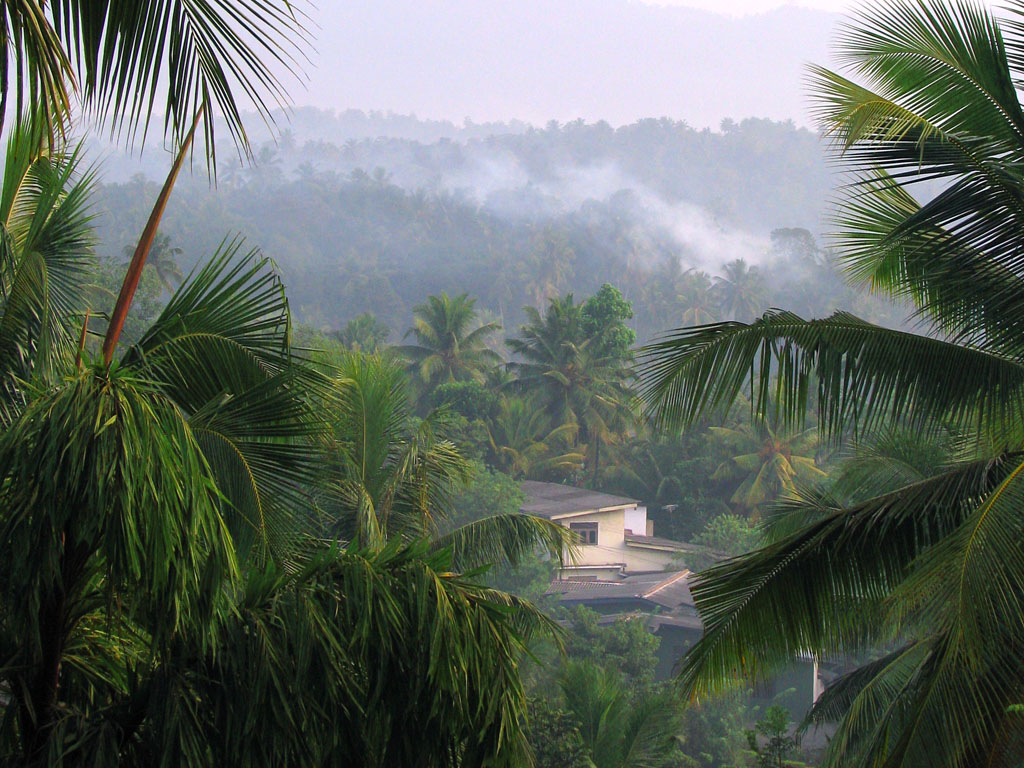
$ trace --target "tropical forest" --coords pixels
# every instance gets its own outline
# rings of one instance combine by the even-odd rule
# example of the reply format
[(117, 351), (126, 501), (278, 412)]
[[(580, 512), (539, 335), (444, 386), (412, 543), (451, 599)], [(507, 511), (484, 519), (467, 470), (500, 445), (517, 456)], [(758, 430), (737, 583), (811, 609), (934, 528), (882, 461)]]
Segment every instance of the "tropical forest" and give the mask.
[(802, 10), (770, 0), (675, 0), (487, 0), (475, 6), (431, 0), (0, 0), (0, 764), (28, 768), (321, 768), (1024, 768), (1024, 1), (936, 0), (813, 0)]

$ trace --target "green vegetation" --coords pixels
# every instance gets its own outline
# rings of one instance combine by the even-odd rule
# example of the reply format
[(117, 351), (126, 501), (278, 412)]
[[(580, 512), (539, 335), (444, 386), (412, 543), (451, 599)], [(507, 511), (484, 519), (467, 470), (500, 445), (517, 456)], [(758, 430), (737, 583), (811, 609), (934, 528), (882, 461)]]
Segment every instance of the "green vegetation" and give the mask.
[(860, 83), (824, 69), (814, 69), (814, 89), (824, 130), (834, 139), (838, 157), (856, 180), (840, 210), (840, 258), (855, 278), (891, 295), (913, 300), (933, 336), (885, 329), (843, 312), (815, 321), (775, 310), (750, 323), (729, 322), (679, 332), (648, 349), (644, 396), (661, 424), (688, 424), (732, 402), (753, 373), (754, 412), (796, 426), (814, 403), (821, 433), (834, 439), (859, 436), (865, 451), (842, 475), (835, 494), (800, 488), (774, 512), (765, 547), (703, 573), (693, 590), (707, 631), (682, 665), (682, 681), (689, 692), (702, 695), (744, 679), (760, 680), (798, 654), (870, 659), (831, 685), (809, 715), (811, 723), (837, 722), (825, 764), (883, 766), (1019, 764), (1018, 723), (1009, 709), (1020, 697), (1021, 596), (1024, 592), (1021, 502), (1021, 312), (1019, 200), (1022, 110), (1016, 90), (1024, 44), (1016, 21), (997, 20), (978, 6), (928, 1), (866, 9), (843, 35), (843, 54)]
[[(170, 278), (175, 250), (157, 230), (167, 197), (204, 113), (210, 143), (215, 119), (226, 120), (241, 150), (248, 150), (230, 82), (258, 101), (281, 92), (250, 46), (274, 56), (284, 45), (277, 36), (301, 29), (290, 9), (267, 3), (237, 3), (227, 20), (218, 6), (156, 8), (140, 22), (125, 5), (99, 15), (72, 1), (49, 11), (34, 3), (8, 4), (3, 15), (5, 52), (19, 63), (13, 101), (42, 110), (21, 116), (10, 136), (0, 197), (0, 313), (0, 524), (6, 568), (0, 582), (2, 629), (0, 756), (11, 765), (326, 765), (358, 760), (365, 765), (523, 764), (529, 753), (520, 725), (526, 713), (519, 661), (533, 638), (560, 636), (551, 621), (526, 602), (459, 574), (462, 563), (495, 554), (510, 562), (542, 541), (561, 554), (563, 531), (533, 518), (500, 516), (432, 538), (432, 524), (448, 510), (448, 487), (468, 474), (454, 446), (405, 414), (401, 372), (378, 358), (349, 356), (330, 377), (291, 346), (291, 316), (280, 277), (266, 258), (230, 238), (159, 306), (132, 305), (143, 276)], [(64, 143), (69, 93), (77, 89), (97, 117), (131, 133), (147, 124), (160, 77), (169, 77), (167, 131), (177, 148), (175, 164), (131, 258), (111, 312), (104, 311), (116, 291), (88, 284), (111, 279), (111, 267), (94, 261), (90, 206), (95, 181)], [(248, 28), (245, 40), (232, 31), (238, 21)]]
[[(828, 727), (823, 766), (1019, 765), (1024, 635), (1024, 324), (1021, 286), (1024, 26), (971, 5), (922, 0), (865, 11), (845, 32), (841, 49), (855, 79), (814, 67), (813, 87), (822, 128), (854, 182), (841, 203), (835, 252), (778, 212), (789, 196), (812, 218), (826, 177), (812, 160), (808, 132), (757, 120), (702, 133), (664, 119), (619, 127), (578, 122), (454, 142), (370, 141), (251, 147), (245, 125), (286, 100), (278, 75), (305, 57), (304, 13), (285, 2), (115, 4), (24, 1), (3, 4), (0, 121), (8, 136), (0, 198), (0, 694), (0, 761), (29, 768), (89, 765), (761, 768), (805, 765), (807, 728)], [(563, 483), (633, 497), (646, 505), (659, 535), (703, 546), (682, 556), (704, 628), (671, 683), (656, 678), (665, 661), (655, 623), (694, 632), (693, 616), (649, 616), (611, 592), (599, 610), (566, 608), (548, 588), (577, 539), (559, 523), (521, 514), (523, 479)], [(161, 187), (141, 177), (104, 186), (69, 137), (72, 125), (97, 125), (138, 149), (159, 106), (173, 163)], [(765, 703), (762, 684), (805, 658), (846, 668), (807, 713)], [(258, 166), (241, 172), (221, 158), (214, 128)], [(196, 151), (221, 185), (176, 180)], [(225, 230), (250, 227), (280, 263)], [(480, 167), (528, 182), (477, 184)], [(916, 310), (925, 327), (906, 329), (900, 302)]]

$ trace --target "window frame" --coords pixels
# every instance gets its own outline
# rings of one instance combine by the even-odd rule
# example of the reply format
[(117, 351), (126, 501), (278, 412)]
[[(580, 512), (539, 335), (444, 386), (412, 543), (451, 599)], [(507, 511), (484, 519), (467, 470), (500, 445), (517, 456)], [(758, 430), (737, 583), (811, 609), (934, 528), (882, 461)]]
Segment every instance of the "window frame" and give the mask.
[(569, 527), (572, 532), (576, 534), (578, 542), (581, 546), (597, 546), (599, 538), (599, 522), (587, 521), (585, 522), (570, 522)]

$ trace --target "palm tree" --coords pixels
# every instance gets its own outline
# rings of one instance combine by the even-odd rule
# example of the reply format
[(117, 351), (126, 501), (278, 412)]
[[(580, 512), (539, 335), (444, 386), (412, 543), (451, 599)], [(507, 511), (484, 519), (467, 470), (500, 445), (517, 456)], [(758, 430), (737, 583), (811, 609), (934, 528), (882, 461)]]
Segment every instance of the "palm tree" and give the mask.
[(549, 416), (528, 399), (514, 396), (503, 396), (499, 402), (499, 411), (487, 426), (488, 434), (494, 465), (502, 471), (516, 479), (544, 477), (552, 474), (564, 476), (570, 475), (583, 465), (584, 456), (570, 449), (576, 430), (575, 424), (565, 423), (552, 428)]
[(350, 320), (342, 330), (337, 333), (338, 340), (349, 350), (373, 353), (377, 352), (384, 347), (391, 332), (390, 328), (382, 323), (371, 312), (366, 312)]
[[(180, 284), (184, 278), (176, 259), (183, 255), (183, 251), (180, 247), (172, 246), (170, 236), (157, 232), (150, 248), (147, 265), (153, 267), (161, 286), (168, 292), (172, 292), (175, 284)], [(134, 256), (136, 245), (127, 245), (122, 251), (129, 260)]]
[(764, 288), (763, 279), (758, 267), (749, 267), (744, 259), (737, 259), (723, 265), (723, 275), (716, 277), (713, 290), (717, 296), (721, 310), (724, 315), (739, 318), (753, 318), (764, 309)]
[(440, 296), (429, 296), (427, 301), (414, 309), (415, 318), (414, 325), (405, 335), (415, 335), (417, 344), (401, 346), (397, 349), (408, 358), (419, 377), (428, 387), (447, 381), (483, 380), (488, 369), (500, 364), (502, 359), (486, 345), (487, 337), (501, 328), (496, 322), (476, 325), (475, 300), (464, 293), (452, 298), (443, 292)]
[(818, 430), (812, 429), (789, 435), (774, 430), (761, 420), (752, 426), (748, 424), (733, 428), (721, 427), (710, 427), (711, 434), (721, 443), (733, 450), (745, 451), (729, 458), (720, 464), (711, 476), (711, 480), (740, 481), (729, 502), (744, 508), (757, 520), (762, 506), (782, 496), (790, 496), (796, 493), (798, 484), (810, 484), (826, 477), (826, 473), (819, 468), (814, 457), (802, 454), (815, 448), (818, 442)]
[(700, 325), (712, 322), (716, 319), (717, 311), (714, 305), (715, 293), (711, 279), (705, 272), (701, 271), (688, 270), (680, 279), (678, 299), (684, 308), (681, 320), (684, 326)]
[(526, 307), (527, 323), (520, 328), (520, 339), (508, 339), (508, 346), (522, 359), (509, 365), (517, 375), (517, 385), (532, 396), (555, 425), (572, 425), (577, 433), (577, 445), (589, 454), (592, 470), (596, 477), (600, 464), (600, 445), (615, 442), (624, 432), (631, 418), (631, 395), (626, 382), (627, 375), (622, 358), (600, 357), (592, 351), (595, 337), (587, 338), (583, 331), (582, 305), (577, 305), (571, 293), (563, 298), (551, 300), (543, 318), (535, 307)]
[[(786, 312), (770, 312), (750, 324), (733, 322), (680, 331), (648, 351), (644, 394), (661, 423), (683, 423), (733, 400), (752, 371), (756, 412), (764, 414), (774, 401), (790, 423), (798, 423), (812, 393), (817, 398), (821, 431), (829, 435), (864, 434), (896, 424), (926, 435), (946, 428), (961, 437), (956, 459), (893, 491), (889, 472), (847, 504), (826, 494), (806, 494), (785, 506), (805, 524), (775, 533), (765, 548), (707, 571), (693, 588), (706, 633), (685, 661), (681, 676), (692, 692), (709, 691), (738, 676), (761, 679), (801, 652), (820, 657), (883, 647), (886, 654), (833, 685), (812, 711), (813, 720), (839, 720), (826, 764), (876, 766), (1013, 764), (1020, 756), (1012, 736), (1019, 725), (1008, 708), (1021, 700), (1024, 586), (1024, 350), (1021, 266), (1024, 185), (1018, 171), (1024, 152), (1024, 113), (1016, 91), (1024, 62), (1024, 40), (1017, 19), (999, 21), (978, 5), (921, 1), (866, 9), (843, 34), (844, 59), (865, 85), (821, 68), (813, 69), (820, 116), (855, 181), (840, 211), (840, 257), (856, 279), (915, 303), (936, 331), (935, 337), (876, 327), (845, 313), (808, 321)], [(910, 194), (916, 181), (932, 182), (924, 204)]]
[(326, 463), (329, 492), (320, 503), (330, 524), (342, 539), (377, 549), (394, 540), (413, 542), (425, 539), (433, 541), (436, 548), (451, 547), (455, 565), (460, 569), (498, 561), (514, 561), (544, 545), (554, 557), (561, 557), (563, 543), (571, 539), (562, 527), (540, 518), (517, 514), (492, 516), (453, 530), (448, 521), (453, 493), (470, 480), (471, 468), (453, 443), (445, 438), (443, 416), (432, 413), (415, 425), (410, 410), (405, 373), (396, 362), (376, 356), (354, 353), (344, 357), (328, 405), (332, 414), (332, 437)]
[(639, 691), (630, 696), (620, 676), (603, 668), (583, 662), (569, 662), (559, 677), (559, 685), (568, 710), (580, 724), (580, 733), (595, 768), (638, 768), (676, 765), (672, 757), (678, 748), (677, 734), (682, 728), (681, 709), (670, 691)]

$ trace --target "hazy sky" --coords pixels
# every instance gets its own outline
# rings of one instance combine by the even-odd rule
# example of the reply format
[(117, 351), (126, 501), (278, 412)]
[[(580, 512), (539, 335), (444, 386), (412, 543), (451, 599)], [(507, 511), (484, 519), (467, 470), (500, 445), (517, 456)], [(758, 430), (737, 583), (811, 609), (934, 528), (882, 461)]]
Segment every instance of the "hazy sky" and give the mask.
[[(466, 117), (478, 122), (517, 118), (542, 125), (549, 120), (604, 119), (616, 126), (649, 116), (684, 120), (697, 127), (718, 127), (724, 118), (762, 117), (808, 124), (803, 84), (807, 62), (828, 63), (837, 14), (826, 9), (779, 5), (779, 0), (668, 0), (670, 4), (638, 0), (333, 0), (320, 5), (317, 53), (306, 91), (296, 94), (296, 104), (340, 109), (387, 110), (461, 122)], [(693, 3), (713, 4), (714, 11), (693, 7)], [(843, 0), (807, 0), (816, 3), (837, 3)]]
[(799, 2), (783, 2), (779, 0), (642, 0), (648, 4), (657, 5), (671, 5), (704, 9), (732, 15), (743, 15), (766, 12), (784, 6), (793, 6), (839, 12), (846, 10), (854, 5), (848, 0), (803, 0)]

